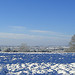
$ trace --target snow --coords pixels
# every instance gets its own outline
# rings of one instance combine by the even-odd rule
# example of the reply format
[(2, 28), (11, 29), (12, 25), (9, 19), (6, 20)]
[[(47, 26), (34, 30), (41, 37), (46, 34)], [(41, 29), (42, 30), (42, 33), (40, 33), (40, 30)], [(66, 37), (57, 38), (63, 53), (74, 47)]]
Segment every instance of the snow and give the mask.
[[(0, 53), (0, 62), (1, 60), (0, 65), (0, 75), (38, 75), (36, 74), (42, 75), (40, 74), (45, 75), (75, 75), (75, 62), (74, 57), (75, 59), (75, 54), (38, 54), (40, 55), (36, 54), (17, 54), (13, 55), (15, 54), (2, 53), (1, 55)], [(57, 62), (58, 61), (60, 62)]]
[[(39, 63), (22, 63), (22, 64), (19, 64), (17, 63), (17, 64), (11, 64), (11, 65), (10, 64), (2, 65), (2, 66), (0, 66), (0, 75), (2, 74), (5, 74), (6, 73), (6, 75), (22, 75), (22, 74), (33, 74), (34, 75), (34, 74), (44, 74), (45, 73), (47, 74), (47, 73), (50, 73), (55, 71), (57, 71), (58, 74), (63, 74), (63, 75), (70, 75), (72, 74), (75, 75), (75, 63), (68, 64), (66, 65), (66, 64), (55, 64), (55, 65), (52, 65), (51, 63), (41, 63), (40, 65)], [(69, 66), (69, 68), (67, 68)], [(73, 64), (73, 65), (70, 65)], [(49, 64), (47, 65), (47, 64)], [(0, 64), (1, 65), (1, 64)], [(73, 65), (74, 65), (74, 66)], [(4, 67), (3, 66), (4, 66)], [(71, 66), (71, 67), (70, 67)]]

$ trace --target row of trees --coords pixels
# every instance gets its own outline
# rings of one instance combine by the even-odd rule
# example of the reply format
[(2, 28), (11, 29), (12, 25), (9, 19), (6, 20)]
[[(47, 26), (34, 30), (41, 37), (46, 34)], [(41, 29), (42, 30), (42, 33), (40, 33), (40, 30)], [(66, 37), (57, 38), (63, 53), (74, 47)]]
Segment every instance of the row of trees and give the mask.
[[(70, 48), (64, 51), (69, 52), (75, 52), (75, 35), (73, 35), (69, 44), (70, 46)], [(30, 50), (29, 46), (26, 45), (28, 44), (21, 44), (19, 52), (21, 51), (22, 52), (29, 52)]]
[(30, 48), (29, 50), (30, 47), (26, 45), (28, 44), (23, 43), (19, 46), (19, 47), (14, 49), (8, 48), (5, 50), (3, 51), (6, 52), (29, 52)]
[[(9, 48), (6, 49), (5, 52), (29, 52), (30, 51), (30, 47), (28, 46), (26, 45), (28, 44), (23, 43), (19, 46), (18, 50), (12, 50)], [(73, 35), (71, 40), (69, 44), (70, 44), (70, 48), (65, 50), (65, 52), (75, 52), (75, 35)]]

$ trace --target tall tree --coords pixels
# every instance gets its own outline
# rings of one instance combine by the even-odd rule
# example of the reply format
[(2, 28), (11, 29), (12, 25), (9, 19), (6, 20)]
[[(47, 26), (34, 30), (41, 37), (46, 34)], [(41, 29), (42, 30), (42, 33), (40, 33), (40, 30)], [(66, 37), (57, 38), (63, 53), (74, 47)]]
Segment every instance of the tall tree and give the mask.
[(74, 37), (73, 35), (70, 43), (70, 47), (71, 47), (75, 48), (75, 34)]
[(70, 48), (72, 52), (75, 52), (75, 35), (73, 35), (70, 43)]
[(75, 35), (73, 35), (69, 44), (70, 44), (70, 48), (64, 51), (69, 52), (75, 52)]

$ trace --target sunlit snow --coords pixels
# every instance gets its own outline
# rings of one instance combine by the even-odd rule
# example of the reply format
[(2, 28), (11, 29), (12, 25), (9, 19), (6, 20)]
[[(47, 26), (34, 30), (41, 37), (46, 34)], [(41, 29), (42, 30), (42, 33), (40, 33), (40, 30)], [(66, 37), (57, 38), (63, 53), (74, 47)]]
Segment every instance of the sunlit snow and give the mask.
[(75, 53), (61, 53), (55, 54), (57, 53), (53, 54), (47, 53), (41, 54), (43, 53), (37, 54), (37, 53), (35, 54), (31, 53), (33, 54), (29, 53), (0, 53), (0, 75), (38, 75), (36, 74), (43, 75), (75, 75)]

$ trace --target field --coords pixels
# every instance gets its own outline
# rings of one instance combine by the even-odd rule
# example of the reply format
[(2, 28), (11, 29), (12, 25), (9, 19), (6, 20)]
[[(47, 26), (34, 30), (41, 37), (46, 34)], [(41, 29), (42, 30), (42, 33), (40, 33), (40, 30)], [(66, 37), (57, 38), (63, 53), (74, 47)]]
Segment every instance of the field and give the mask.
[(53, 54), (49, 53), (0, 53), (0, 75), (75, 75), (75, 53), (57, 53)]

